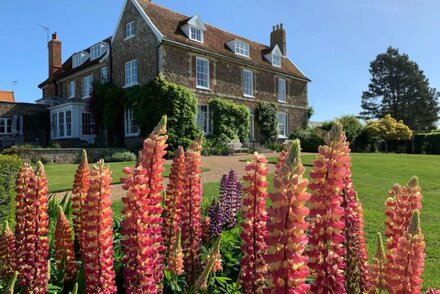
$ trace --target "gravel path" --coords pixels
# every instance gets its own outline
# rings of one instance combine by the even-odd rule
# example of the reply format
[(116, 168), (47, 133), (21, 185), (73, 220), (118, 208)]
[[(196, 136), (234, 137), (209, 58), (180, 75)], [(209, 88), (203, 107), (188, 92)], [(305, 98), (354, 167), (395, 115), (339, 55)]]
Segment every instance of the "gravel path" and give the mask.
[[(202, 166), (210, 170), (202, 172), (202, 183), (219, 182), (223, 174), (227, 173), (233, 168), (238, 174), (240, 179), (244, 175), (246, 162), (242, 161), (244, 160), (251, 159), (253, 155), (251, 154), (239, 154), (241, 155), (225, 156), (206, 156), (202, 157)], [(112, 200), (119, 200), (126, 193), (122, 188), (122, 184), (116, 184), (112, 186)], [(275, 165), (269, 163), (269, 173), (274, 172)], [(277, 156), (277, 153), (265, 153), (265, 157), (272, 157)], [(63, 197), (66, 192), (57, 193), (57, 197)], [(165, 163), (170, 164), (173, 162), (169, 160)], [(167, 184), (167, 179), (165, 179), (165, 180)]]

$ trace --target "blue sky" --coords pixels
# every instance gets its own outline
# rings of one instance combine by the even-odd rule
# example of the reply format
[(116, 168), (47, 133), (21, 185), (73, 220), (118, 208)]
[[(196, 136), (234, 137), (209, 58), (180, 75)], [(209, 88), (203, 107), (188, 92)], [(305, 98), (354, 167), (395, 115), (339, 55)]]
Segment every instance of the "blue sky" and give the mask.
[[(187, 15), (199, 14), (205, 22), (256, 41), (267, 44), (272, 26), (283, 21), (287, 34), (287, 48), (289, 56), (312, 81), (309, 86), (309, 102), (315, 109), (314, 121), (331, 119), (344, 114), (358, 114), (360, 110), (360, 95), (367, 87), (370, 76), (368, 70), (370, 62), (390, 45), (398, 48), (418, 63), (430, 80), (432, 86), (440, 88), (440, 2), (436, 0), (413, 1), (405, 0), (370, 0), (366, 1), (344, 0), (213, 0), (152, 0), (157, 3)], [(46, 34), (39, 24), (50, 27), (51, 32), (57, 31), (63, 43), (63, 60), (73, 53), (113, 34), (124, 0), (41, 0), (37, 1), (21, 0), (0, 0), (0, 90), (12, 90), (13, 81), (17, 81), (15, 89), (17, 101), (30, 102), (42, 97), (37, 85), (47, 78), (47, 57)]]

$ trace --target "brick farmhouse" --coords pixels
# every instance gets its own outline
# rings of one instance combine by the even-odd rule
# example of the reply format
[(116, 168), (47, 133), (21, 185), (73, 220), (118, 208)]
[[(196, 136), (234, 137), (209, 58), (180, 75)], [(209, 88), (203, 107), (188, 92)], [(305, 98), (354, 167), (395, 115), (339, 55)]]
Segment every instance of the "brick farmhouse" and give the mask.
[[(146, 83), (161, 73), (168, 81), (188, 87), (194, 92), (199, 101), (197, 119), (197, 124), (206, 135), (213, 131), (208, 102), (211, 97), (222, 97), (247, 105), (251, 115), (250, 141), (261, 141), (260, 128), (254, 118), (254, 109), (258, 103), (264, 101), (276, 103), (278, 107), (278, 130), (280, 139), (286, 138), (291, 131), (306, 125), (308, 108), (307, 87), (309, 80), (286, 55), (286, 33), (282, 24), (274, 26), (270, 36), (270, 46), (260, 44), (206, 24), (198, 14), (190, 17), (177, 13), (146, 0), (125, 0), (122, 10), (113, 35), (85, 49), (75, 53), (62, 64), (61, 43), (55, 32), (48, 44), (49, 58), (49, 78), (39, 85), (44, 95), (36, 103), (50, 105), (51, 139), (73, 143), (83, 141), (93, 143), (95, 139), (93, 118), (87, 110), (87, 100), (90, 96), (93, 81), (108, 82), (123, 88)], [(132, 109), (124, 109), (124, 126), (126, 142), (139, 136), (139, 129), (133, 117)]]

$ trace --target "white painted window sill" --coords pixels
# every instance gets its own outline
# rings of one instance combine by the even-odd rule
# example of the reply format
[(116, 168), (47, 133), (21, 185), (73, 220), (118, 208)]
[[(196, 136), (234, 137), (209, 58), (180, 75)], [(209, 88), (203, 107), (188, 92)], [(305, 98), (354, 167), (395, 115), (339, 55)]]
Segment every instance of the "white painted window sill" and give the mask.
[(253, 95), (243, 94), (243, 97), (248, 98), (255, 98), (255, 96)]
[(82, 99), (85, 99), (90, 98), (90, 95), (86, 96), (83, 96)]
[(127, 134), (126, 132), (125, 136), (126, 138), (139, 136), (140, 132), (139, 133)]
[(123, 88), (127, 88), (132, 86), (139, 85), (139, 83), (138, 82), (134, 82), (136, 83), (126, 84), (123, 86)]
[(126, 41), (135, 37), (135, 34), (128, 36), (126, 38), (125, 37), (123, 41)]
[(196, 89), (208, 91), (211, 91), (211, 88), (202, 86), (196, 86)]
[(287, 101), (282, 100), (278, 100), (279, 103), (287, 104)]

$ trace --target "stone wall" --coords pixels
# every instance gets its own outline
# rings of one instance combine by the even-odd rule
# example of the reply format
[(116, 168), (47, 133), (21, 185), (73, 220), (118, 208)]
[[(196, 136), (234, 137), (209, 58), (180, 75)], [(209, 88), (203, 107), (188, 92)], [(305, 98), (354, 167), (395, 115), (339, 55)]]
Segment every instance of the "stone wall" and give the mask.
[(60, 82), (61, 86), (61, 91), (60, 96), (65, 98), (69, 98), (69, 85), (70, 81), (75, 80), (75, 94), (74, 98), (83, 98), (83, 78), (92, 74), (93, 78), (93, 82), (100, 82), (101, 78), (100, 73), (100, 68), (107, 66), (109, 72), (110, 70), (108, 65), (106, 61), (103, 64), (95, 65), (70, 76), (66, 79)]
[[(80, 162), (82, 154), (83, 149), (79, 148), (59, 148), (55, 149), (49, 148), (39, 149), (41, 148), (30, 149), (12, 148), (8, 150), (8, 154), (15, 154), (22, 158), (26, 161), (33, 162), (41, 161), (44, 163), (71, 164), (75, 164)], [(87, 152), (89, 163), (93, 163), (99, 160), (116, 152), (121, 152), (126, 151), (126, 149), (116, 148), (86, 148)]]
[[(156, 37), (137, 10), (129, 0), (122, 14), (120, 24), (114, 37), (112, 47), (113, 79), (114, 84), (120, 87), (123, 87), (125, 83), (125, 63), (135, 59), (137, 60), (138, 76), (138, 80), (139, 84), (144, 84), (155, 77), (157, 74), (157, 50), (158, 42)], [(135, 35), (129, 39), (125, 39), (125, 28), (127, 23), (132, 21), (135, 21)]]

